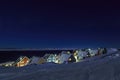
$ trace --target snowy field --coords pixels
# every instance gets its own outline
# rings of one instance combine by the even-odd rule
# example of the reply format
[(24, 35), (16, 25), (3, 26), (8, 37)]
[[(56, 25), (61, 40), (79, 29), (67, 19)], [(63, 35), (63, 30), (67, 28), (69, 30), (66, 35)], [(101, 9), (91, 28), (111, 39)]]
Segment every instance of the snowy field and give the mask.
[(4, 67), (0, 67), (0, 80), (120, 80), (120, 51), (113, 53), (95, 57), (88, 59), (79, 63), (65, 64), (52, 64), (52, 63), (41, 65), (31, 65), (24, 67), (20, 68), (10, 67), (6, 68)]

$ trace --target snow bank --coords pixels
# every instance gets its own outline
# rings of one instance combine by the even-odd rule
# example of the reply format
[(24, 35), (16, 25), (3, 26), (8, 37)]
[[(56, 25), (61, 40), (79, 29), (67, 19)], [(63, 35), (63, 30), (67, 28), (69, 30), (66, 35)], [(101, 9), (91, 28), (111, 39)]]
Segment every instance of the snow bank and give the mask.
[[(0, 70), (0, 80), (120, 80), (120, 67), (119, 69), (120, 63), (120, 56), (116, 56), (116, 54), (120, 54), (120, 52), (115, 52), (117, 53), (101, 56), (100, 56), (95, 59), (89, 59), (89, 60), (78, 63), (64, 64), (59, 64), (61, 65), (56, 64), (52, 64), (38, 65), (33, 65), (20, 68), (15, 68), (13, 67), (9, 68), (5, 68), (1, 67)], [(112, 57), (109, 57), (110, 56)]]

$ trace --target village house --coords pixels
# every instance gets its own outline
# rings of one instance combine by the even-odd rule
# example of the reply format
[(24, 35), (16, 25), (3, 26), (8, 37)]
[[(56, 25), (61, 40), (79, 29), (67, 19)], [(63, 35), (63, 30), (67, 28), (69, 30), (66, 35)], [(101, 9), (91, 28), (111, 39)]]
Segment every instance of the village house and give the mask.
[(42, 57), (39, 57), (33, 56), (30, 60), (29, 64), (43, 64), (47, 61)]
[(15, 63), (16, 68), (17, 67), (21, 67), (25, 66), (29, 64), (30, 60), (28, 57), (24, 56), (20, 56)]
[(30, 60), (29, 64), (38, 64), (38, 62), (40, 58), (41, 57), (32, 56), (34, 57), (30, 58)]
[(59, 64), (66, 63), (68, 62), (69, 58), (71, 55), (72, 54), (68, 51), (62, 51), (58, 56), (58, 62)]
[(13, 61), (8, 61), (10, 62), (0, 63), (0, 66), (8, 67), (12, 67), (15, 62)]

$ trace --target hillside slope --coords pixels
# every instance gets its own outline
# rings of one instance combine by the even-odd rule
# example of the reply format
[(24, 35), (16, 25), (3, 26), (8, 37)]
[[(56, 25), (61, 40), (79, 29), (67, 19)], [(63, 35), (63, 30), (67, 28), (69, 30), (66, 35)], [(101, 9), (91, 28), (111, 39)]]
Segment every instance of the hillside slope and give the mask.
[(0, 70), (0, 80), (120, 80), (120, 56), (120, 52), (116, 52), (116, 53), (108, 55), (101, 56), (89, 59), (85, 61), (79, 63), (65, 64), (58, 65), (56, 64), (52, 64), (36, 65), (32, 65), (20, 68), (5, 68), (1, 67)]

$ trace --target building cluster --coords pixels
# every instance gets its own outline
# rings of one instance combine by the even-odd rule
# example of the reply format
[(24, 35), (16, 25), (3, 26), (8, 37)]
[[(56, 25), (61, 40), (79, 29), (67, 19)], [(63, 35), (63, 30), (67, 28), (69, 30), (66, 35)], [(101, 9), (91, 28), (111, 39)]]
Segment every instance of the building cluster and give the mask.
[(101, 55), (106, 54), (112, 51), (117, 51), (117, 49), (113, 49), (109, 50), (105, 48), (99, 48), (97, 49), (78, 49), (71, 51), (73, 52), (67, 51), (62, 51), (61, 53), (57, 54), (46, 54), (42, 57), (33, 56), (32, 58), (28, 58), (27, 56), (21, 56), (15, 61), (3, 63), (0, 64), (0, 66), (10, 67), (9, 66), (21, 67), (33, 64), (40, 64), (49, 63), (62, 64), (66, 64), (73, 63), (82, 62), (80, 61), (87, 59), (85, 58), (90, 58), (92, 57)]

